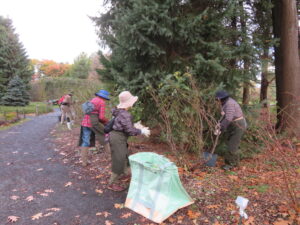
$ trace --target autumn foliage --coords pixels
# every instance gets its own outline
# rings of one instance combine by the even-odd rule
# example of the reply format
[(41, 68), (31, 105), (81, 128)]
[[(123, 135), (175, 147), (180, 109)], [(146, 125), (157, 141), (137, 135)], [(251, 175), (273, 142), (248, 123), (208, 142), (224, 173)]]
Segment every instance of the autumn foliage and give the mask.
[(38, 74), (53, 77), (59, 77), (63, 75), (70, 69), (70, 65), (69, 64), (61, 63), (56, 62), (52, 60), (44, 60), (40, 61), (36, 60), (32, 60), (31, 62), (36, 69)]

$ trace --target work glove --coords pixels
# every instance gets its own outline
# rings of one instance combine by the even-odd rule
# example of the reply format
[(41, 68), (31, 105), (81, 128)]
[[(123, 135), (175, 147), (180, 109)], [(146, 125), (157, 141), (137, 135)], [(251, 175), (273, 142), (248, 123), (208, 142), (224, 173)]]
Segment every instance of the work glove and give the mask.
[(142, 125), (141, 122), (141, 121), (136, 122), (138, 123), (134, 123), (134, 127), (138, 129), (141, 129), (146, 127)]
[(150, 131), (148, 127), (143, 127), (141, 130), (141, 134), (147, 137), (151, 136), (150, 135)]
[(217, 136), (221, 134), (221, 130), (217, 129), (219, 130), (215, 130), (214, 132), (214, 136), (215, 135)]
[(214, 134), (215, 136), (216, 134), (216, 136), (221, 134), (221, 127), (220, 123), (217, 123), (215, 127)]

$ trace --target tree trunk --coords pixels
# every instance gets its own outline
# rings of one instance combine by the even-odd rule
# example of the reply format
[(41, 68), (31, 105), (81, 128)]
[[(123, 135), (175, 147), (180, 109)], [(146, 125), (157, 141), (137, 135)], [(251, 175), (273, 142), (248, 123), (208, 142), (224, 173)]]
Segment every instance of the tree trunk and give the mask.
[(296, 0), (274, 0), (273, 16), (274, 28), (274, 33), (275, 37), (280, 39), (279, 46), (275, 47), (275, 63), (276, 85), (277, 90), (276, 94), (278, 109), (278, 121), (277, 126), (280, 130), (288, 133), (288, 134), (296, 136), (300, 138), (300, 99), (300, 66), (298, 48), (298, 24), (296, 4)]
[[(240, 13), (240, 17), (241, 29), (243, 34), (242, 41), (246, 43), (247, 42), (249, 42), (249, 39), (247, 33), (247, 26), (246, 22), (247, 18), (246, 13), (244, 9), (243, 1), (240, 1), (239, 3), (241, 12)], [(243, 88), (243, 97), (242, 104), (244, 105), (248, 105), (250, 101), (250, 79), (248, 78), (244, 81)], [(249, 58), (248, 60), (246, 56), (243, 60), (244, 64), (244, 70), (245, 74), (249, 73), (250, 64), (249, 62)]]
[(264, 49), (264, 52), (262, 57), (261, 58), (262, 69), (261, 80), (260, 98), (260, 103), (263, 103), (263, 107), (266, 108), (268, 105), (267, 101), (268, 99), (268, 88), (269, 84), (268, 75), (268, 68), (269, 50), (267, 45)]
[(243, 100), (242, 104), (244, 105), (248, 105), (250, 100), (250, 86), (249, 82), (244, 82), (243, 91)]

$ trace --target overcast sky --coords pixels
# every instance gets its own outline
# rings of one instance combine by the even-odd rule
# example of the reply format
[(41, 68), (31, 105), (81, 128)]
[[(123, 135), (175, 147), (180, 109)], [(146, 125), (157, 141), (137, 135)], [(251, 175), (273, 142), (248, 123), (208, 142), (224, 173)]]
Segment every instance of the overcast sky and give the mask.
[(100, 47), (97, 43), (98, 39), (95, 32), (95, 28), (92, 22), (88, 17), (98, 15), (105, 10), (102, 5), (102, 0), (0, 0), (0, 15), (12, 19), (15, 28), (20, 40), (23, 44), (29, 57), (40, 60), (45, 59), (53, 60), (57, 62), (70, 63), (82, 52), (89, 54), (99, 51)]

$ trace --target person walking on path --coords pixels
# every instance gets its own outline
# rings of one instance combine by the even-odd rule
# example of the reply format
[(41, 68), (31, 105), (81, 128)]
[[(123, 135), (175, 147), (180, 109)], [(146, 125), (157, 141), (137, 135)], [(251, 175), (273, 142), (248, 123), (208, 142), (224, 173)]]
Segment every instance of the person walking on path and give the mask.
[(111, 94), (105, 90), (101, 90), (96, 93), (94, 98), (89, 101), (94, 105), (93, 111), (89, 114), (85, 114), (82, 121), (81, 126), (80, 138), (79, 145), (81, 148), (81, 157), (82, 165), (85, 166), (87, 165), (88, 155), (88, 148), (95, 146), (95, 136), (101, 146), (105, 146), (105, 141), (104, 126), (109, 120), (105, 117), (106, 105), (106, 100), (110, 100), (109, 95)]
[(216, 92), (215, 96), (217, 101), (221, 104), (222, 111), (221, 112), (223, 118), (217, 126), (215, 131), (215, 135), (219, 135), (223, 132), (226, 136), (226, 143), (227, 149), (224, 156), (225, 160), (225, 164), (223, 167), (224, 170), (229, 170), (239, 165), (240, 158), (240, 154), (239, 147), (241, 139), (247, 127), (246, 121), (243, 114), (242, 110), (239, 104), (232, 98), (229, 95), (226, 91), (222, 90)]
[(67, 123), (68, 129), (71, 129), (71, 121), (73, 121), (74, 120), (72, 112), (72, 108), (71, 108), (73, 103), (72, 100), (73, 93), (71, 92), (69, 92), (69, 93), (63, 96), (59, 101), (61, 112), (62, 113), (61, 118), (61, 124), (63, 124), (65, 120), (65, 118), (67, 119)]
[(112, 168), (112, 174), (110, 178), (109, 183), (108, 189), (115, 191), (122, 191), (126, 189), (126, 185), (117, 184), (121, 181), (126, 182), (130, 177), (128, 156), (129, 154), (127, 141), (129, 136), (136, 136), (141, 134), (147, 137), (150, 135), (150, 131), (148, 127), (141, 126), (141, 124), (139, 124), (140, 129), (134, 127), (132, 116), (128, 111), (134, 104), (138, 100), (138, 96), (134, 96), (128, 91), (124, 91), (119, 94), (119, 104), (116, 109), (114, 109), (112, 113), (115, 118), (114, 122), (113, 129), (109, 134), (109, 140), (111, 152)]

